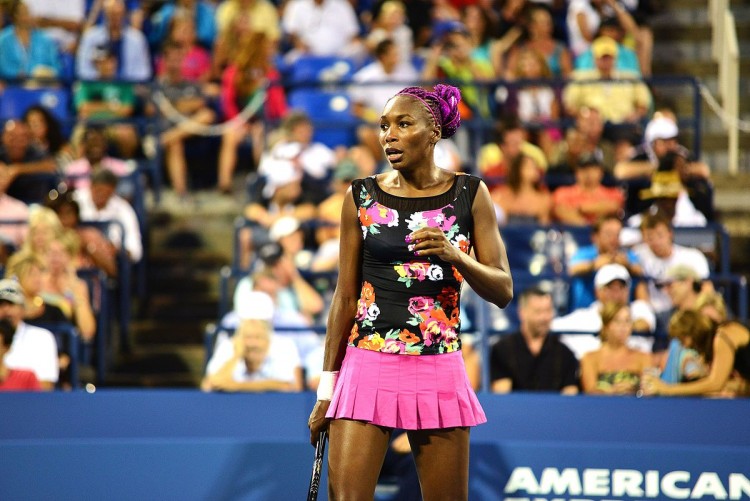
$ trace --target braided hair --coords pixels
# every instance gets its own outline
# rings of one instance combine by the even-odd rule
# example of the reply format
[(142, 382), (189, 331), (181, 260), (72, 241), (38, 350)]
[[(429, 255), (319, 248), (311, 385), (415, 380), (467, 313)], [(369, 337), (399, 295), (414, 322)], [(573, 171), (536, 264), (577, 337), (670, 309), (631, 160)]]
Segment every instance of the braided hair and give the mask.
[(420, 87), (407, 87), (398, 92), (396, 95), (407, 95), (415, 98), (424, 104), (430, 112), (436, 125), (439, 125), (441, 129), (441, 138), (448, 138), (454, 135), (460, 125), (460, 116), (458, 107), (461, 97), (459, 89), (453, 86), (441, 84), (436, 84), (432, 92)]

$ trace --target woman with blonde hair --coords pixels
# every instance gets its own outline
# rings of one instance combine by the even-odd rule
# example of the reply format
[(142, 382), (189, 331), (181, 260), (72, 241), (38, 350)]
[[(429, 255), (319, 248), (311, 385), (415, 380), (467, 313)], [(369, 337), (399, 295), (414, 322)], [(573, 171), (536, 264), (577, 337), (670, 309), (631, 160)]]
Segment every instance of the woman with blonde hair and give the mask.
[(20, 250), (21, 252), (36, 254), (42, 257), (46, 252), (50, 243), (61, 236), (64, 232), (64, 228), (57, 214), (51, 209), (47, 207), (37, 205), (33, 205), (30, 209), (28, 223), (28, 231), (27, 236)]
[(600, 336), (602, 344), (599, 349), (585, 354), (581, 361), (581, 383), (584, 393), (591, 394), (618, 395), (634, 395), (639, 387), (641, 375), (651, 364), (651, 358), (649, 354), (630, 348), (627, 343), (632, 331), (632, 321), (628, 304), (610, 303), (605, 303), (601, 309), (602, 325)]

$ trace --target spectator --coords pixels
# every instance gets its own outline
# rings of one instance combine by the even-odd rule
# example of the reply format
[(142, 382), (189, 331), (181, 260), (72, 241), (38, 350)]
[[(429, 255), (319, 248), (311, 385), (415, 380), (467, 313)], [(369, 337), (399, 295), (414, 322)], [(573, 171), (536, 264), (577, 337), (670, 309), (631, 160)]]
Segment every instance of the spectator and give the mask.
[(564, 224), (576, 225), (580, 226), (592, 224), (602, 217), (621, 214), (624, 202), (624, 197), (620, 189), (607, 187), (602, 184), (604, 173), (602, 162), (595, 158), (591, 157), (580, 161), (575, 170), (576, 183), (571, 186), (562, 186), (556, 189), (553, 195), (553, 212), (556, 220)]
[(0, 78), (7, 80), (23, 79), (34, 77), (53, 79), (59, 77), (61, 69), (60, 57), (55, 43), (42, 31), (37, 29), (27, 6), (23, 1), (17, 1), (12, 4), (10, 15), (12, 23), (0, 31)]
[[(105, 0), (103, 5), (105, 20), (103, 24), (90, 27), (84, 32), (79, 45), (76, 57), (77, 78), (84, 80), (93, 80), (107, 78), (114, 78), (127, 81), (145, 81), (151, 77), (151, 61), (147, 42), (142, 32), (135, 28), (126, 25), (125, 16), (125, 6), (122, 0)], [(98, 55), (102, 51), (111, 55), (116, 64), (115, 71), (105, 77), (101, 72), (101, 65), (97, 66)]]
[[(634, 75), (641, 76), (641, 70), (637, 54), (631, 49), (623, 44), (625, 32), (619, 22), (616, 18), (606, 18), (601, 23), (597, 32), (597, 37), (609, 37), (617, 42), (617, 54), (615, 60), (615, 69), (624, 73), (629, 73)], [(575, 70), (591, 70), (595, 68), (595, 64), (593, 52), (591, 46), (576, 58), (575, 65)]]
[(92, 175), (90, 189), (75, 190), (75, 198), (80, 207), (82, 221), (117, 221), (122, 225), (122, 229), (112, 224), (109, 229), (108, 238), (117, 248), (124, 247), (131, 262), (139, 262), (143, 254), (141, 233), (138, 218), (132, 206), (124, 199), (116, 194), (118, 179), (111, 171), (104, 169)]
[(282, 17), (282, 28), (287, 39), (288, 45), (293, 48), (285, 55), (286, 62), (290, 63), (302, 55), (323, 56), (357, 56), (362, 54), (362, 47), (357, 38), (359, 33), (359, 24), (354, 10), (350, 3), (345, 0), (292, 0), (286, 4)]
[[(623, 225), (619, 218), (614, 215), (608, 215), (595, 221), (591, 228), (592, 245), (580, 247), (571, 258), (568, 264), (568, 273), (571, 277), (570, 289), (571, 309), (588, 307), (594, 300), (594, 277), (596, 272), (604, 266), (611, 264), (618, 264), (625, 267), (631, 277), (640, 277), (644, 274), (636, 255), (631, 249), (625, 249), (620, 246), (620, 235)], [(637, 296), (641, 298), (648, 297), (645, 290), (637, 291)]]
[(461, 82), (460, 90), (462, 99), (459, 108), (462, 118), (468, 119), (474, 116), (487, 118), (491, 116), (490, 101), (486, 89), (469, 84), (475, 82), (487, 82), (493, 79), (495, 75), (492, 65), (487, 62), (472, 55), (472, 43), (469, 33), (464, 25), (459, 22), (452, 22), (445, 25), (442, 30), (435, 33), (435, 41), (429, 55), (426, 59), (421, 76), (423, 80), (446, 79)]
[(670, 298), (667, 294), (659, 285), (666, 276), (666, 271), (675, 266), (684, 264), (692, 267), (702, 282), (701, 289), (706, 292), (713, 289), (712, 283), (708, 280), (710, 272), (708, 262), (704, 254), (698, 249), (682, 246), (674, 243), (674, 234), (669, 218), (660, 213), (645, 215), (640, 225), (643, 242), (634, 246), (633, 250), (638, 257), (643, 268), (645, 276), (649, 278), (648, 286), (649, 294), (649, 300), (657, 314), (660, 330), (664, 332), (673, 306)]
[(503, 183), (513, 161), (521, 154), (532, 157), (540, 168), (546, 171), (547, 167), (546, 158), (542, 150), (527, 141), (528, 135), (526, 130), (517, 119), (507, 118), (497, 124), (496, 128), (497, 140), (490, 143), (483, 145), (479, 152), (477, 161), (479, 172), (490, 189)]
[(23, 290), (16, 280), (4, 279), (0, 281), (0, 322), (8, 321), (14, 333), (14, 338), (9, 350), (4, 357), (5, 366), (11, 369), (20, 369), (33, 371), (43, 390), (52, 390), (59, 377), (59, 366), (56, 341), (54, 335), (48, 330), (26, 324), (23, 320), (25, 298)]
[(273, 45), (263, 33), (249, 33), (249, 40), (239, 40), (240, 47), (233, 60), (222, 74), (221, 109), (225, 120), (230, 120), (238, 116), (244, 107), (261, 97), (266, 97), (261, 101), (262, 106), (247, 122), (237, 124), (233, 127), (228, 127), (222, 136), (221, 146), (218, 162), (218, 189), (224, 193), (231, 193), (233, 175), (237, 161), (237, 148), (244, 139), (249, 136), (252, 143), (253, 162), (257, 166), (264, 148), (264, 120), (278, 120), (286, 114), (286, 99), (283, 89), (279, 84), (280, 76), (273, 63), (274, 49)]
[[(0, 177), (0, 264), (4, 263), (9, 250), (15, 249), (19, 248), (25, 239), (28, 231), (27, 225), (24, 222), (28, 220), (29, 214), (29, 208), (27, 204), (8, 195), (7, 190), (8, 185), (7, 178)], [(14, 224), (2, 224), (2, 220), (9, 221), (14, 221)]]
[[(494, 36), (497, 30), (496, 21), (490, 14), (486, 8), (479, 4), (468, 4), (463, 6), (461, 14), (461, 19), (470, 35), (472, 47), (472, 58), (484, 60), (492, 64), (496, 62), (493, 57), (495, 54), (497, 46)], [(492, 66), (496, 75), (502, 75), (502, 68)]]
[(566, 19), (571, 49), (574, 57), (577, 58), (587, 50), (593, 42), (604, 17), (606, 8), (613, 11), (620, 25), (624, 27), (626, 31), (637, 34), (638, 28), (632, 16), (615, 0), (572, 0), (568, 6)]
[[(185, 80), (191, 82), (207, 82), (211, 77), (212, 68), (211, 55), (209, 50), (197, 44), (194, 20), (185, 11), (175, 15), (170, 24), (168, 35), (163, 44), (161, 56), (156, 59), (156, 72), (158, 77), (164, 77), (167, 72), (171, 71), (180, 76), (180, 80)], [(171, 54), (172, 59), (176, 59), (180, 62), (177, 70), (171, 70), (167, 69), (168, 62), (166, 53), (168, 49), (173, 52), (179, 52), (179, 57)], [(177, 61), (172, 61), (171, 64), (177, 64)]]
[(240, 17), (245, 17), (249, 25), (249, 29), (254, 32), (263, 32), (270, 41), (277, 42), (281, 36), (281, 29), (278, 11), (274, 4), (267, 0), (227, 0), (219, 4), (215, 16), (216, 25), (220, 36), (217, 40), (221, 39), (221, 34), (225, 33)]
[(208, 2), (201, 0), (172, 0), (159, 9), (151, 18), (151, 27), (149, 39), (153, 47), (159, 47), (167, 36), (170, 24), (173, 18), (180, 13), (184, 13), (194, 20), (198, 40), (205, 48), (209, 48), (213, 46), (216, 34), (215, 13), (214, 7)]
[(507, 224), (536, 224), (545, 225), (549, 224), (552, 206), (552, 198), (543, 183), (541, 170), (532, 157), (520, 154), (511, 163), (506, 184), (495, 187), (491, 192), (492, 200), (503, 212)]
[(164, 149), (166, 166), (175, 194), (183, 199), (187, 194), (187, 162), (185, 154), (185, 141), (193, 135), (194, 125), (201, 125), (206, 126), (214, 122), (216, 115), (207, 100), (200, 85), (185, 78), (183, 70), (186, 55), (184, 49), (173, 42), (167, 42), (164, 47), (162, 63), (163, 72), (158, 80), (158, 88), (171, 105), (185, 120), (170, 124), (161, 134), (160, 141)]
[(522, 51), (531, 49), (541, 54), (544, 58), (551, 78), (558, 79), (568, 79), (572, 71), (572, 61), (570, 52), (564, 44), (553, 37), (554, 25), (552, 17), (548, 8), (536, 3), (528, 10), (526, 22), (526, 37), (524, 41), (512, 49), (509, 55), (508, 64), (509, 73), (505, 77), (514, 78), (520, 78), (515, 72), (517, 65), (516, 61)]
[[(626, 268), (619, 264), (606, 264), (599, 269), (594, 278), (596, 300), (587, 307), (577, 308), (569, 314), (553, 319), (551, 327), (554, 332), (561, 333), (561, 339), (576, 355), (579, 360), (585, 353), (599, 348), (601, 340), (592, 334), (602, 330), (602, 305), (608, 303), (625, 305), (629, 307), (633, 329), (643, 334), (653, 334), (656, 327), (656, 317), (650, 304), (646, 301), (638, 299), (631, 302), (630, 295), (632, 279)], [(646, 352), (651, 352), (654, 339), (650, 336), (631, 336), (628, 341), (628, 346)]]
[(602, 306), (601, 315), (602, 327), (599, 336), (601, 340), (601, 347), (584, 355), (581, 361), (581, 384), (583, 392), (587, 394), (622, 395), (635, 395), (639, 388), (641, 375), (651, 364), (651, 358), (648, 354), (630, 347), (628, 341), (631, 335), (633, 324), (628, 304), (616, 303), (606, 303)]
[(686, 348), (694, 348), (711, 367), (706, 376), (694, 381), (674, 384), (665, 383), (656, 376), (647, 376), (644, 380), (644, 395), (684, 396), (693, 395), (734, 397), (750, 395), (750, 333), (747, 328), (736, 322), (726, 322), (716, 327), (706, 315), (690, 310), (677, 312), (670, 322), (670, 329)]
[(56, 43), (60, 51), (69, 54), (75, 54), (78, 42), (85, 20), (85, 0), (70, 0), (62, 2), (58, 0), (24, 0), (35, 20), (35, 24), (51, 39)]
[(305, 248), (305, 233), (298, 220), (292, 216), (283, 216), (275, 221), (269, 230), (269, 237), (272, 242), (277, 242), (282, 248), (284, 255), (290, 258), (297, 268), (301, 270), (305, 270), (309, 269), (312, 257), (312, 253)]
[(552, 298), (550, 294), (538, 288), (532, 288), (524, 291), (519, 300), (518, 313), (520, 324), (520, 332), (502, 337), (492, 348), (490, 363), (492, 391), (496, 393), (507, 393), (513, 391), (540, 391), (559, 392), (566, 395), (578, 394), (578, 362), (574, 354), (554, 336), (549, 335), (550, 327), (554, 312)]
[[(395, 46), (401, 62), (411, 65), (413, 50), (413, 32), (406, 22), (406, 7), (400, 0), (386, 0), (381, 5), (366, 39), (366, 44), (369, 52), (377, 54), (377, 46), (385, 40), (392, 40)], [(376, 109), (382, 109), (387, 99), (380, 102), (379, 107), (372, 107)]]
[(118, 272), (116, 258), (117, 250), (98, 228), (81, 224), (80, 209), (72, 191), (67, 191), (49, 199), (45, 204), (56, 213), (63, 227), (67, 230), (75, 232), (80, 242), (79, 254), (76, 258), (76, 269), (96, 267), (102, 270), (110, 277), (117, 277)]
[(45, 255), (49, 248), (50, 242), (62, 235), (63, 229), (60, 221), (56, 214), (51, 210), (43, 206), (34, 204), (30, 208), (28, 227), (28, 235), (22, 246), (21, 251), (39, 256)]
[(5, 278), (17, 281), (25, 296), (24, 309), (24, 319), (32, 324), (41, 323), (51, 323), (68, 322), (67, 318), (61, 307), (44, 294), (44, 286), (49, 273), (45, 259), (47, 255), (39, 255), (23, 251), (14, 254), (9, 258), (5, 273)]
[[(13, 391), (37, 391), (41, 390), (41, 386), (33, 371), (22, 369), (12, 369), (7, 366), (4, 361), (5, 356), (8, 352), (13, 342), (15, 334), (15, 328), (8, 320), (4, 319), (0, 321), (0, 392)], [(0, 299), (0, 304), (6, 301)]]
[(300, 358), (295, 345), (292, 341), (274, 334), (270, 322), (274, 306), (270, 296), (261, 292), (254, 292), (245, 309), (237, 312), (240, 319), (240, 323), (233, 337), (225, 335), (217, 339), (215, 351), (207, 367), (206, 376), (200, 386), (204, 391), (253, 392), (278, 391), (301, 391), (303, 387)]
[(73, 161), (64, 168), (65, 179), (68, 186), (72, 189), (88, 189), (91, 185), (91, 177), (98, 172), (106, 169), (118, 176), (128, 176), (134, 168), (125, 161), (108, 155), (109, 145), (106, 130), (100, 126), (89, 126), (84, 130), (81, 142), (81, 158)]
[(73, 154), (73, 150), (64, 137), (61, 125), (57, 118), (45, 107), (41, 105), (31, 105), (24, 113), (22, 117), (23, 122), (28, 126), (32, 140), (32, 145), (44, 155), (54, 157), (59, 166), (64, 166), (70, 161)]
[(583, 106), (598, 108), (605, 120), (604, 137), (615, 144), (615, 159), (619, 161), (628, 157), (630, 150), (640, 136), (639, 122), (644, 118), (651, 103), (651, 96), (647, 86), (642, 82), (615, 69), (614, 62), (618, 52), (617, 42), (608, 37), (599, 37), (592, 45), (592, 50), (595, 60), (596, 69), (575, 71), (573, 75), (573, 81), (566, 86), (563, 93), (563, 102), (567, 113), (574, 117)]
[(419, 76), (409, 60), (405, 59), (399, 47), (392, 39), (386, 38), (377, 43), (373, 52), (376, 60), (357, 71), (352, 77), (353, 85), (349, 89), (349, 94), (352, 100), (352, 108), (354, 115), (366, 122), (358, 128), (358, 138), (361, 143), (368, 147), (372, 155), (378, 159), (383, 159), (383, 151), (378, 139), (380, 113), (386, 102), (402, 88), (405, 83), (419, 80)]
[(9, 120), (3, 125), (2, 142), (0, 146), (0, 184), (5, 184), (7, 195), (27, 203), (38, 203), (44, 200), (55, 179), (56, 165), (54, 159), (46, 156), (35, 148), (31, 141), (31, 136), (28, 126), (21, 121)]
[[(577, 165), (583, 160), (593, 156), (603, 162), (604, 155), (599, 142), (603, 125), (598, 111), (585, 108), (579, 112), (579, 117), (583, 114), (590, 115), (592, 121), (599, 124), (599, 133), (596, 140), (591, 140), (587, 131), (592, 124), (587, 125), (584, 129), (575, 126), (566, 130), (564, 140), (556, 144), (550, 155), (550, 166), (548, 170), (547, 183), (550, 189), (553, 190), (560, 186), (574, 183), (574, 172)], [(575, 120), (577, 124), (581, 120)]]

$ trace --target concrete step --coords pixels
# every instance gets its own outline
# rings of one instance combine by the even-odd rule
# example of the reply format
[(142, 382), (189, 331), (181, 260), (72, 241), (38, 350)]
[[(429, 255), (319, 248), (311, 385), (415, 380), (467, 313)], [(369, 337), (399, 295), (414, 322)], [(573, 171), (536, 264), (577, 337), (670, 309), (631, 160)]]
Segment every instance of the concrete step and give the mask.
[(106, 387), (136, 387), (143, 388), (176, 387), (194, 388), (199, 386), (202, 375), (205, 355), (202, 345), (178, 345), (164, 344), (145, 348), (138, 347), (129, 355), (120, 357), (112, 371), (108, 373), (105, 383)]
[(144, 320), (135, 321), (131, 324), (130, 335), (133, 344), (142, 346), (168, 343), (178, 345), (198, 344), (203, 343), (205, 328), (208, 323), (216, 321), (216, 314), (214, 310), (214, 314), (209, 317), (196, 320), (175, 319), (168, 322), (160, 319), (148, 318)]

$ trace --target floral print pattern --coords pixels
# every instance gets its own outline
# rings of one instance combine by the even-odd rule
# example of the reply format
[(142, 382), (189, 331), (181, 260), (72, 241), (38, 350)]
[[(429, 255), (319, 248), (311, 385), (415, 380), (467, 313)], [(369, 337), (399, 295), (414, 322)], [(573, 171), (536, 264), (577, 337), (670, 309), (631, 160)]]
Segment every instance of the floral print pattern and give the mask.
[(464, 279), (455, 267), (435, 257), (417, 258), (407, 247), (406, 236), (419, 229), (427, 227), (440, 228), (454, 247), (465, 253), (471, 251), (471, 195), (467, 186), (472, 176), (459, 176), (465, 179), (456, 182), (450, 199), (443, 197), (447, 202), (438, 204), (430, 199), (401, 199), (395, 196), (393, 201), (377, 187), (372, 178), (354, 181), (353, 187), (364, 243), (363, 266), (363, 281), (354, 322), (347, 344), (359, 348), (401, 355), (428, 355), (454, 352), (460, 349), (460, 287)]

